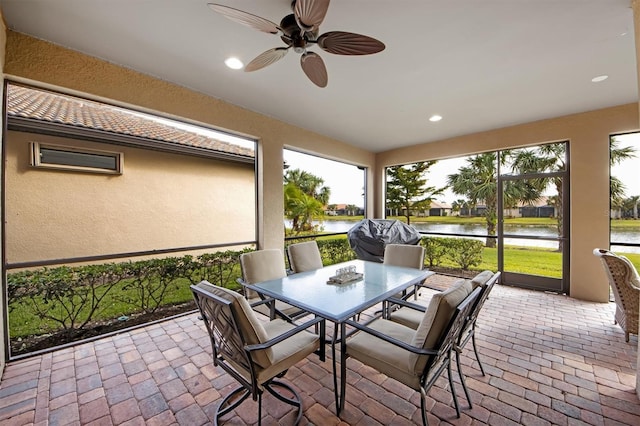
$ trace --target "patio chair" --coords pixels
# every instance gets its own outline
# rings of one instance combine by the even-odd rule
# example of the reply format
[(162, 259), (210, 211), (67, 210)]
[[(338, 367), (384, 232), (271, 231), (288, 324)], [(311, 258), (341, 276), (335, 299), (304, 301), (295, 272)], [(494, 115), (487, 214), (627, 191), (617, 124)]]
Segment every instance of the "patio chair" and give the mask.
[(321, 255), (316, 240), (292, 244), (287, 247), (287, 251), (290, 267), (293, 273), (297, 273), (319, 269), (323, 267)]
[[(414, 268), (419, 269), (424, 269), (425, 248), (420, 245), (398, 244), (389, 244), (385, 247), (383, 263), (389, 265)], [(404, 297), (406, 298), (412, 294), (417, 298), (417, 290), (423, 283), (419, 283), (414, 286), (414, 291)]]
[(423, 424), (427, 425), (426, 406), (426, 396), (430, 389), (446, 368), (457, 415), (460, 417), (458, 404), (451, 372), (451, 356), (465, 321), (481, 291), (480, 289), (472, 290), (470, 281), (463, 281), (456, 286), (433, 296), (417, 330), (383, 318), (379, 318), (366, 325), (351, 321), (344, 322), (355, 329), (341, 344), (342, 361), (341, 366), (341, 399), (340, 408), (344, 407), (346, 384), (346, 362), (348, 358), (353, 358), (363, 363), (419, 392), (421, 397), (421, 411)]
[(247, 253), (240, 254), (240, 264), (242, 272), (242, 277), (237, 280), (243, 286), (245, 296), (254, 310), (269, 317), (270, 319), (274, 319), (276, 314), (290, 322), (308, 314), (305, 311), (281, 301), (275, 301), (265, 304), (263, 298), (256, 292), (245, 287), (244, 285), (281, 278), (287, 275), (282, 252), (277, 249), (266, 249)]
[[(302, 414), (302, 404), (299, 394), (288, 384), (277, 379), (283, 377), (288, 369), (316, 351), (324, 362), (324, 319), (317, 318), (296, 326), (281, 319), (265, 322), (258, 320), (246, 299), (234, 291), (213, 285), (206, 281), (191, 286), (194, 298), (203, 319), (210, 338), (214, 365), (222, 368), (239, 383), (239, 387), (230, 392), (217, 407), (213, 417), (215, 426), (220, 418), (237, 407), (250, 396), (254, 401), (258, 400), (258, 425), (262, 417), (262, 395), (265, 390), (280, 400), (297, 408), (296, 424), (300, 421)], [(310, 326), (319, 324), (322, 332), (319, 336), (307, 330)]]
[[(387, 265), (423, 269), (424, 265), (424, 258), (425, 252), (423, 247), (419, 245), (399, 244), (386, 244), (384, 251), (383, 263)], [(414, 294), (415, 295), (417, 290), (422, 283), (414, 285), (414, 290), (408, 293), (404, 292), (396, 294), (394, 298), (405, 299)], [(388, 317), (390, 311), (396, 308), (396, 306), (385, 301), (383, 305), (382, 313), (384, 317)]]
[[(457, 281), (454, 287), (468, 281), (474, 290), (479, 288), (481, 292), (474, 304), (468, 317), (465, 321), (463, 328), (458, 339), (455, 343), (454, 348), (458, 372), (470, 408), (472, 408), (472, 403), (470, 395), (466, 386), (465, 380), (460, 360), (460, 354), (467, 343), (471, 340), (474, 353), (483, 376), (485, 376), (485, 372), (477, 350), (475, 330), (478, 316), (493, 287), (498, 282), (501, 272), (492, 273), (494, 272), (487, 270), (477, 274), (472, 280), (461, 280)], [(418, 329), (426, 308), (420, 305), (405, 303), (402, 308), (390, 314), (389, 320), (393, 321), (413, 329)]]
[(619, 324), (625, 333), (625, 341), (629, 343), (629, 335), (634, 334), (638, 335), (639, 317), (640, 278), (636, 269), (632, 263), (625, 257), (604, 249), (600, 249), (596, 248), (593, 252), (601, 261), (606, 273), (615, 300), (616, 308), (614, 319), (614, 323)]

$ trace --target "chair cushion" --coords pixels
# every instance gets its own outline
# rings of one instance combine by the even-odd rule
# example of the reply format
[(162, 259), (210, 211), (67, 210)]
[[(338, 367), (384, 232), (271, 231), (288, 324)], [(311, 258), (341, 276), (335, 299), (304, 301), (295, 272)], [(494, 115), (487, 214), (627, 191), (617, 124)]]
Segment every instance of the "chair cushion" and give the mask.
[(283, 254), (279, 249), (266, 249), (253, 252), (245, 253), (240, 256), (240, 260), (244, 281), (250, 284), (286, 277), (286, 273)]
[[(441, 338), (456, 308), (472, 291), (472, 285), (470, 280), (458, 280), (455, 284), (444, 292), (435, 294), (431, 299), (426, 311), (411, 343), (413, 346), (420, 347), (427, 349), (434, 348)], [(415, 372), (419, 374), (425, 367), (428, 357), (420, 357), (415, 354), (411, 354), (409, 361), (409, 368), (413, 368)]]
[(472, 290), (475, 290), (475, 288), (480, 287), (486, 287), (488, 281), (492, 278), (493, 274), (493, 272), (489, 270), (485, 270), (476, 275), (471, 281), (472, 286)]
[(386, 264), (396, 266), (423, 269), (424, 263), (424, 248), (418, 245), (396, 244), (389, 244), (385, 246), (384, 259), (383, 263)]
[[(272, 378), (285, 371), (318, 349), (320, 345), (320, 340), (318, 335), (306, 331), (302, 331), (273, 346), (272, 351), (268, 352), (270, 363), (266, 368), (260, 368), (256, 369), (259, 383), (263, 383)], [(274, 338), (296, 327), (296, 325), (287, 322), (281, 319), (276, 319), (264, 324), (265, 329), (269, 339)]]
[(398, 310), (391, 313), (388, 319), (391, 321), (401, 324), (414, 330), (417, 330), (423, 318), (424, 318), (425, 312), (410, 308), (406, 307), (403, 307)]
[[(281, 251), (277, 249), (266, 249), (247, 253), (243, 253), (240, 257), (240, 262), (244, 283), (251, 284), (286, 277), (286, 271), (284, 263), (284, 257)], [(246, 294), (247, 298), (258, 297), (255, 292), (247, 289)]]
[(631, 286), (637, 288), (635, 289), (640, 289), (640, 277), (633, 263), (626, 257), (620, 254), (619, 257), (626, 265), (628, 269), (629, 273), (629, 282)]
[[(399, 309), (391, 312), (388, 319), (416, 330), (422, 321), (425, 312), (415, 309), (407, 307), (402, 307)], [(411, 301), (411, 303), (424, 306), (425, 310), (434, 294), (442, 293), (441, 291), (424, 287), (421, 294), (427, 296), (423, 299), (419, 299), (415, 301)]]
[[(219, 297), (232, 302), (231, 308), (238, 323), (238, 326), (246, 343), (250, 345), (266, 342), (269, 338), (268, 334), (264, 327), (262, 322), (258, 320), (248, 302), (243, 296), (236, 292), (222, 287), (216, 286), (206, 281), (202, 281), (197, 286)], [(255, 351), (252, 355), (256, 363), (265, 368), (270, 365), (273, 356), (271, 347), (262, 351)]]
[(310, 241), (293, 244), (288, 247), (289, 261), (292, 270), (296, 273), (319, 269), (323, 267), (322, 259), (316, 241)]
[[(347, 355), (352, 357), (386, 375), (395, 379), (418, 391), (420, 384), (418, 375), (408, 368), (410, 352), (383, 340), (364, 332), (359, 332), (347, 340)], [(416, 331), (400, 324), (380, 318), (370, 323), (368, 327), (401, 341), (411, 345)]]

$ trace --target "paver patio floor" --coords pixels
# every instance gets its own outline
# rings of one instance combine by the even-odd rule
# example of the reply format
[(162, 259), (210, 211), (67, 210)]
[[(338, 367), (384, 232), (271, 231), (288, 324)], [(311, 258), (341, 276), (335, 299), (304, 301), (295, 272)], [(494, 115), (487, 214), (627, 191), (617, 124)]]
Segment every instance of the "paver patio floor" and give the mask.
[[(637, 349), (636, 335), (626, 344), (621, 328), (613, 323), (613, 305), (579, 301), (564, 296), (500, 286), (496, 286), (485, 305), (478, 322), (478, 344), (487, 376), (482, 376), (469, 344), (462, 356), (463, 366), (472, 395), (473, 409), (469, 409), (460, 385), (456, 387), (462, 409), (461, 418), (456, 418), (446, 377), (441, 377), (429, 394), (429, 424), (558, 425), (640, 425), (640, 402), (635, 392)], [(0, 425), (200, 425), (210, 423), (217, 403), (236, 385), (232, 378), (212, 364), (209, 337), (196, 313), (69, 348), (9, 363), (0, 382)], [(290, 369), (285, 377), (301, 394), (304, 407), (303, 424), (326, 425), (407, 425), (420, 423), (419, 394), (353, 360), (348, 361), (347, 405), (340, 419), (335, 415), (331, 358), (324, 363), (311, 356)], [(263, 397), (263, 425), (291, 424), (293, 411), (269, 395)], [(227, 425), (256, 424), (257, 404), (250, 400), (222, 419)], [(443, 286), (451, 279), (437, 276)]]

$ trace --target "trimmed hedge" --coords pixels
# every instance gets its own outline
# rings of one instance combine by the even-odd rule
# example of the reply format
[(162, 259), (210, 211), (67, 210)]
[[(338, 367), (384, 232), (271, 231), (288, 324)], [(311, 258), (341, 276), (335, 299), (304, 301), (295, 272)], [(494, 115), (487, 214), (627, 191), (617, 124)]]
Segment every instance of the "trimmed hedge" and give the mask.
[[(11, 337), (33, 334), (34, 317), (43, 323), (37, 328), (40, 333), (46, 333), (58, 329), (68, 331), (85, 329), (95, 320), (113, 319), (143, 313), (155, 313), (160, 307), (193, 301), (188, 286), (205, 279), (217, 285), (237, 290), (240, 286), (235, 280), (240, 277), (239, 255), (252, 250), (226, 251), (204, 254), (198, 257), (188, 256), (72, 267), (65, 266), (24, 271), (7, 274), (7, 282)], [(20, 324), (21, 320), (32, 324)]]
[[(224, 251), (193, 256), (172, 257), (139, 261), (70, 267), (66, 266), (23, 271), (7, 274), (10, 334), (12, 342), (28, 336), (62, 333), (66, 336), (82, 338), (83, 331), (94, 330), (95, 324), (108, 324), (147, 314), (156, 314), (161, 308), (182, 305), (183, 310), (195, 309), (189, 285), (205, 279), (216, 285), (236, 290), (241, 289), (236, 280), (241, 276), (239, 256), (252, 248), (239, 251)], [(442, 261), (453, 262), (464, 270), (479, 265), (482, 259), (483, 242), (467, 239), (425, 237), (420, 241), (426, 251), (425, 261), (428, 267), (438, 266)], [(346, 238), (322, 238), (316, 240), (325, 266), (356, 259), (355, 253), (350, 247)], [(286, 241), (290, 244), (312, 239), (303, 237), (299, 239)]]
[(461, 269), (466, 271), (471, 267), (480, 265), (482, 261), (482, 253), (484, 245), (481, 241), (464, 238), (450, 238), (428, 237), (422, 237), (421, 244), (425, 249), (425, 262), (428, 267), (438, 266), (446, 259), (452, 262)]

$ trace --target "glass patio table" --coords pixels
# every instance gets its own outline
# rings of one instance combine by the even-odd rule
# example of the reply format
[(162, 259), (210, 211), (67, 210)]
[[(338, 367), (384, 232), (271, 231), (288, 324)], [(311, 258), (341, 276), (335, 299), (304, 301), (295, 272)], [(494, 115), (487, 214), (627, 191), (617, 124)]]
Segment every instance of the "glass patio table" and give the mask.
[[(328, 266), (317, 270), (293, 274), (282, 278), (251, 284), (245, 284), (246, 287), (261, 294), (287, 303), (335, 323), (332, 347), (334, 386), (336, 401), (336, 411), (340, 412), (337, 380), (335, 347), (338, 327), (343, 328), (344, 321), (422, 281), (435, 273), (427, 270), (387, 265), (380, 263), (358, 260)], [(338, 269), (354, 266), (357, 273), (362, 274), (360, 279), (341, 284), (329, 283), (330, 278), (336, 275)]]

